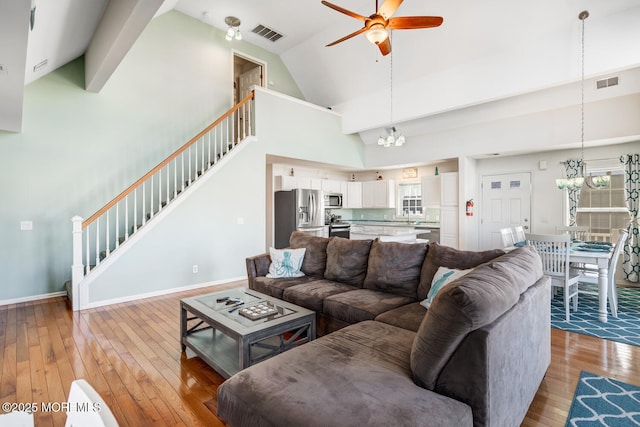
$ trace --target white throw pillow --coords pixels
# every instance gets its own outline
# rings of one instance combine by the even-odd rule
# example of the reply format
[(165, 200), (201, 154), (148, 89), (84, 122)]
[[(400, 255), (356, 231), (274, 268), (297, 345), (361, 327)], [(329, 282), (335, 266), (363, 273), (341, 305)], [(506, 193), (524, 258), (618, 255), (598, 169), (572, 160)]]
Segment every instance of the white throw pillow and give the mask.
[(300, 271), (306, 250), (306, 248), (292, 249), (279, 249), (269, 248), (270, 257), (272, 262), (269, 268), (269, 272), (265, 277), (272, 278), (301, 277), (305, 275), (304, 273)]
[(444, 286), (465, 275), (474, 269), (461, 270), (455, 269), (451, 269), (444, 267), (439, 267), (432, 281), (431, 287), (425, 300), (421, 301), (421, 305), (428, 309), (436, 295)]

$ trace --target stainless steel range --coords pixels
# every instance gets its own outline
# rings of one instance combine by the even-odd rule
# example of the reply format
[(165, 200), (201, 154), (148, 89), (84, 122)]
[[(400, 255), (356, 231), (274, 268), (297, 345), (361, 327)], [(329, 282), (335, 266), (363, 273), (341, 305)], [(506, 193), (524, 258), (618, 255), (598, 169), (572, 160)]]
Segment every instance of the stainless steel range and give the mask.
[(333, 222), (329, 224), (329, 237), (340, 237), (348, 239), (350, 238), (350, 224), (345, 222)]

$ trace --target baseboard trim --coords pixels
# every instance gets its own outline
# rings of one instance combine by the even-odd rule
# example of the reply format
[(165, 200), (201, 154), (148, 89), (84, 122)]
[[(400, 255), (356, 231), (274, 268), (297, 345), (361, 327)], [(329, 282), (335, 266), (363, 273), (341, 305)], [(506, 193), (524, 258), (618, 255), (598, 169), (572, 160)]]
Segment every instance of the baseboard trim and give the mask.
[(56, 292), (45, 294), (36, 295), (5, 300), (0, 300), (0, 306), (30, 302), (40, 301), (43, 300), (61, 296), (65, 296), (68, 294), (64, 291), (59, 291), (61, 292)]
[(80, 309), (80, 311), (88, 309), (123, 303), (149, 298), (155, 297), (202, 288), (227, 284), (238, 281), (247, 280), (247, 275), (234, 278), (230, 278), (217, 281), (213, 281), (197, 284), (173, 288), (141, 294), (134, 295), (89, 303)]

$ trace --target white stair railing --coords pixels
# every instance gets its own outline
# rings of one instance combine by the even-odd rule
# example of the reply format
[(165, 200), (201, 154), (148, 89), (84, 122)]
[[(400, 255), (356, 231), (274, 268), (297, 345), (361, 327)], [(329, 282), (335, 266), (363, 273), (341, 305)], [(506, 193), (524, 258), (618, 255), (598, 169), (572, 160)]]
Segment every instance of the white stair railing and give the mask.
[(192, 184), (217, 163), (239, 143), (246, 138), (253, 135), (253, 106), (254, 92), (252, 91), (247, 97), (185, 144), (85, 221), (79, 216), (72, 217), (73, 229), (72, 297), (74, 310), (78, 309), (78, 292), (80, 283), (91, 270), (99, 265)]

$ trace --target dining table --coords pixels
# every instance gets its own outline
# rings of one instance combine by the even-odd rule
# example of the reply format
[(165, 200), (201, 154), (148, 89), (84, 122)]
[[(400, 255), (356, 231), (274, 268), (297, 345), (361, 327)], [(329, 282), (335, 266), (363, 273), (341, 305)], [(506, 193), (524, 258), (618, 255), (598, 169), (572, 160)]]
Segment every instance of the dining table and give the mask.
[(607, 301), (608, 299), (608, 274), (609, 262), (613, 252), (613, 248), (610, 250), (597, 250), (586, 247), (578, 242), (571, 245), (570, 258), (570, 263), (579, 263), (596, 265), (598, 270), (598, 321), (605, 323), (608, 321)]

